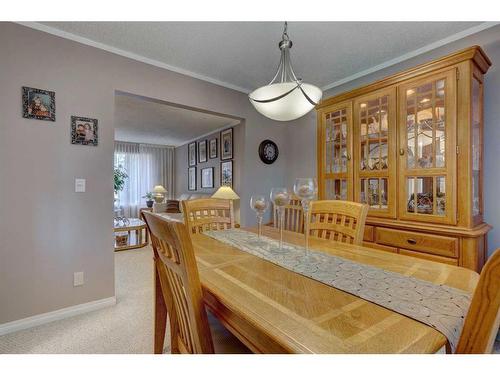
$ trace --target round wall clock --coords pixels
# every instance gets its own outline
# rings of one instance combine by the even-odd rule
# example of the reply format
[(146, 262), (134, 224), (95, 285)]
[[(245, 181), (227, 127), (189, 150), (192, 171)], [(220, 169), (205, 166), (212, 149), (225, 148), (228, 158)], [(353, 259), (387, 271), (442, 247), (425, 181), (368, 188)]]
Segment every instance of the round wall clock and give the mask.
[(267, 164), (271, 164), (275, 162), (277, 160), (279, 153), (278, 147), (273, 141), (269, 140), (265, 140), (260, 143), (259, 150), (258, 149), (260, 159), (265, 163)]

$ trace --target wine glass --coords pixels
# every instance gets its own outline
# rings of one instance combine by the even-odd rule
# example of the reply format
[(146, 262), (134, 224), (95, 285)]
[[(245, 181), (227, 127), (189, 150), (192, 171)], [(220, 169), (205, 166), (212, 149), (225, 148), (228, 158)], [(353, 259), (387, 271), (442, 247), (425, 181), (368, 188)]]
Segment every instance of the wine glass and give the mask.
[(303, 208), (304, 218), (304, 223), (305, 245), (306, 256), (310, 255), (309, 254), (309, 215), (310, 201), (314, 199), (317, 193), (317, 183), (315, 178), (297, 178), (294, 185), (294, 191), (295, 195), (301, 199), (301, 203)]
[(262, 233), (262, 224), (263, 216), (269, 205), (269, 203), (263, 195), (253, 195), (250, 200), (250, 205), (251, 209), (255, 211), (257, 219), (258, 225), (258, 236), (259, 240), (260, 240)]
[(270, 198), (278, 212), (279, 223), (280, 233), (279, 250), (282, 251), (283, 247), (283, 238), (284, 222), (285, 206), (289, 204), (291, 198), (289, 193), (286, 188), (273, 188), (271, 191)]

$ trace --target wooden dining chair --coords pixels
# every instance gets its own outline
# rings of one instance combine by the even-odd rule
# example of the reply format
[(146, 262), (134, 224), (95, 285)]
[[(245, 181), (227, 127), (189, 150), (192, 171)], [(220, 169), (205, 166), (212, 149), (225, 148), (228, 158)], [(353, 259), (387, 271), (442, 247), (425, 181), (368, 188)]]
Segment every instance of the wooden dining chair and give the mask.
[(342, 242), (361, 245), (363, 239), (365, 222), (368, 211), (368, 206), (363, 204), (349, 201), (332, 200), (311, 201), (310, 213), (309, 232), (311, 236)]
[(456, 354), (488, 354), (492, 352), (494, 342), (500, 326), (500, 249), (497, 249), (488, 260), (482, 270), (480, 276), (479, 281), (474, 292), (469, 310), (465, 320), (464, 325), (456, 350)]
[[(284, 230), (292, 231), (299, 233), (304, 233), (304, 224), (303, 211), (300, 198), (294, 195), (293, 195), (291, 199), (289, 204), (285, 206), (284, 219)], [(279, 228), (279, 216), (278, 211), (275, 206), (273, 209), (273, 225), (275, 228)]]
[(210, 199), (202, 199), (186, 200), (182, 201), (185, 225), (188, 229), (188, 232), (193, 234), (200, 233), (206, 230), (214, 230), (231, 229), (235, 227), (233, 203), (231, 200), (208, 198)]
[(150, 212), (143, 213), (151, 235), (155, 268), (155, 307), (154, 350), (155, 354), (161, 354), (163, 350), (166, 329), (167, 311), (170, 323), (171, 353), (188, 354), (196, 354), (220, 352), (231, 353), (248, 353), (250, 349), (246, 347), (214, 318), (210, 319), (212, 326), (210, 326), (203, 300), (201, 285), (191, 240), (184, 224), (178, 222), (165, 220)]

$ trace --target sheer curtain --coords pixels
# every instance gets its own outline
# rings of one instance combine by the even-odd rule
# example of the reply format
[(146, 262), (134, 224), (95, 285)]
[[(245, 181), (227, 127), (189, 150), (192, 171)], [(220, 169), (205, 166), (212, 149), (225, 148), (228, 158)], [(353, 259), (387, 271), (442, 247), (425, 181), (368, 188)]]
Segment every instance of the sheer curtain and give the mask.
[(138, 217), (140, 208), (145, 206), (145, 200), (142, 196), (153, 190), (154, 185), (162, 185), (168, 190), (167, 197), (171, 198), (174, 187), (174, 147), (152, 145), (124, 142), (115, 141), (114, 163), (115, 167), (122, 166), (128, 175), (124, 188), (119, 194), (120, 204), (123, 210), (123, 215), (127, 217)]

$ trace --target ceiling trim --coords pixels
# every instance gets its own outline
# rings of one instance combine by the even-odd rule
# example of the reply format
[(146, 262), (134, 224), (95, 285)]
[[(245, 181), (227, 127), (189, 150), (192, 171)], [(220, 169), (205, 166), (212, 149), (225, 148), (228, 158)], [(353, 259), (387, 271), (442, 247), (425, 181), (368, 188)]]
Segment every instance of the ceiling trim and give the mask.
[(389, 60), (339, 80), (322, 87), (322, 91), (326, 91), (330, 89), (344, 84), (359, 78), (399, 63), (435, 49), (450, 43), (482, 31), (500, 24), (500, 22), (485, 22), (478, 25), (462, 31), (417, 49), (395, 58)]
[(55, 28), (36, 22), (28, 22), (20, 21), (15, 23), (34, 29), (90, 46), (128, 58), (151, 65), (201, 80), (247, 94), (251, 93), (251, 90), (216, 79), (178, 67), (174, 66), (124, 50), (99, 42), (83, 37)]
[[(213, 130), (209, 132), (196, 137), (184, 142), (181, 144), (174, 147), (180, 147), (198, 140), (201, 138), (203, 138), (219, 132), (223, 130), (228, 129), (235, 126), (240, 124), (242, 122), (236, 122), (238, 123), (231, 124), (227, 124), (219, 128)], [(218, 140), (217, 147), (219, 147), (220, 140)]]
[[(249, 94), (252, 90), (235, 85), (222, 81), (197, 73), (152, 59), (127, 51), (102, 43), (36, 22), (23, 22), (19, 21), (18, 24), (34, 29), (90, 46), (141, 62), (191, 77), (234, 90), (247, 94)], [(442, 39), (407, 53), (351, 75), (322, 87), (322, 90), (325, 91), (386, 68), (412, 58), (458, 40), (477, 33), (500, 24), (500, 22), (492, 22), (485, 22)]]

